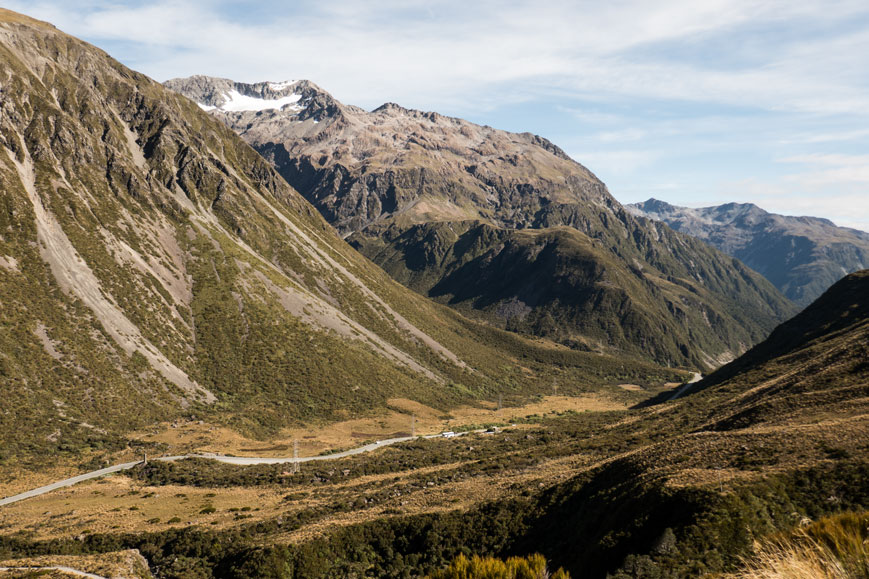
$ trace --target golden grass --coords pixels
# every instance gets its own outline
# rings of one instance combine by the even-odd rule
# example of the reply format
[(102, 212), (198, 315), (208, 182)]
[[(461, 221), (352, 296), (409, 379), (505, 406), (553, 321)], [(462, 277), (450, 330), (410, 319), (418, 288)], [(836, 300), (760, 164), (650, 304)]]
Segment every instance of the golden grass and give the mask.
[[(141, 459), (141, 453), (132, 449), (126, 449), (122, 451), (109, 453), (102, 451), (83, 453), (77, 457), (57, 456), (52, 458), (51, 464), (39, 464), (38, 471), (31, 466), (20, 465), (3, 466), (0, 470), (0, 497), (6, 497), (30, 490), (81, 474), (86, 471), (110, 465), (133, 461)], [(82, 464), (91, 462), (94, 458), (98, 459), (99, 465), (92, 468), (83, 469)]]
[(630, 384), (626, 383), (627, 384), (620, 384), (617, 386), (625, 390), (641, 392), (645, 390), (642, 386), (634, 384)]
[(510, 557), (506, 561), (491, 557), (481, 557), (475, 554), (469, 559), (462, 553), (447, 568), (435, 572), (428, 576), (428, 579), (569, 579), (570, 575), (562, 569), (558, 569), (554, 574), (549, 572), (546, 559), (541, 554), (534, 554), (524, 558), (518, 557)]
[(786, 537), (776, 537), (762, 544), (753, 556), (745, 562), (743, 570), (726, 579), (869, 579), (869, 510), (861, 513), (848, 512), (823, 518), (802, 528)]
[[(278, 516), (285, 508), (281, 501), (287, 489), (259, 487), (236, 487), (218, 490), (185, 486), (170, 485), (155, 487), (144, 486), (124, 476), (115, 476), (85, 483), (3, 507), (3, 532), (11, 529), (29, 532), (38, 540), (91, 533), (155, 531), (171, 527), (207, 525), (213, 528), (223, 528), (237, 524), (236, 518), (241, 512), (228, 509), (250, 508), (245, 514), (256, 515), (257, 519)], [(201, 513), (208, 506), (214, 507), (214, 513)], [(174, 517), (180, 518), (179, 522), (169, 523)]]
[[(469, 508), (483, 501), (509, 496), (515, 492), (516, 485), (544, 487), (566, 479), (591, 466), (594, 460), (591, 456), (576, 455), (549, 460), (533, 469), (500, 472), (490, 475), (407, 490), (407, 484), (429, 475), (436, 481), (441, 471), (451, 471), (461, 463), (455, 463), (359, 477), (327, 486), (303, 485), (290, 489), (278, 485), (249, 487), (207, 488), (174, 485), (147, 486), (121, 475), (85, 483), (3, 507), (2, 533), (23, 531), (38, 540), (81, 535), (87, 533), (109, 533), (157, 531), (175, 527), (201, 526), (213, 529), (222, 529), (258, 521), (272, 519), (300, 510), (323, 506), (389, 491), (391, 498), (354, 511), (325, 514), (323, 518), (297, 530), (280, 534), (272, 542), (292, 543), (323, 536), (334, 528), (398, 514), (436, 513)], [(290, 501), (284, 500), (288, 492), (295, 497)], [(209, 506), (213, 507), (215, 512), (201, 512)], [(401, 489), (401, 493), (391, 497), (392, 491)], [(174, 516), (181, 520), (170, 523)], [(474, 444), (471, 437), (466, 444)]]
[(44, 468), (38, 472), (16, 467), (5, 467), (0, 478), (0, 498), (13, 495), (58, 481), (81, 473), (72, 471), (76, 468), (73, 464), (61, 466), (55, 463), (53, 466)]
[[(325, 537), (337, 528), (386, 517), (449, 512), (468, 509), (483, 502), (513, 495), (517, 486), (535, 484), (541, 488), (563, 481), (583, 470), (590, 468), (593, 464), (589, 457), (575, 455), (546, 461), (529, 470), (500, 472), (482, 477), (428, 487), (412, 493), (394, 497), (390, 503), (372, 508), (328, 516), (303, 528), (272, 538), (271, 542), (296, 543)], [(407, 477), (427, 471), (434, 475), (438, 470), (447, 470), (457, 466), (453, 464), (401, 473), (397, 485), (407, 481)], [(379, 476), (385, 480), (398, 478), (399, 472)]]
[[(121, 474), (87, 482), (3, 507), (0, 532), (23, 532), (38, 540), (92, 533), (159, 531), (172, 527), (201, 526), (218, 529), (278, 517), (288, 512), (319, 506), (363, 492), (362, 488), (372, 484), (381, 489), (406, 484), (409, 478), (459, 467), (460, 462), (419, 469), (359, 477), (327, 487), (294, 486), (291, 491), (281, 485), (214, 489), (172, 485), (155, 487), (145, 486)], [(456, 408), (447, 413), (408, 399), (389, 399), (388, 410), (376, 415), (326, 425), (287, 430), (278, 438), (262, 441), (249, 439), (227, 428), (199, 421), (165, 423), (153, 430), (136, 434), (140, 441), (167, 443), (169, 455), (187, 452), (220, 452), (228, 454), (262, 456), (291, 456), (293, 440), (300, 441), (300, 456), (315, 455), (329, 449), (355, 447), (368, 440), (409, 433), (411, 415), (415, 416), (416, 434), (428, 434), (488, 423), (508, 423), (525, 417), (565, 412), (623, 410), (627, 405), (604, 394), (592, 394), (580, 397), (549, 396), (520, 407), (498, 408), (494, 402)], [(518, 482), (547, 485), (567, 478), (591, 462), (588, 456), (573, 456), (547, 461), (545, 468), (507, 473), (428, 488), (385, 505), (381, 503), (354, 513), (336, 513), (284, 539), (293, 541), (320, 535), (328, 528), (386, 516), (383, 511), (407, 513), (437, 512), (469, 507), (481, 501), (510, 494), (512, 485)], [(70, 462), (36, 474), (18, 468), (0, 488), (0, 494), (10, 495), (81, 473), (81, 465)], [(111, 464), (137, 459), (130, 450), (104, 456)], [(301, 493), (305, 498), (288, 502), (283, 499), (288, 492)], [(538, 428), (533, 424), (520, 424), (515, 429), (525, 431)]]
[(819, 545), (811, 543), (805, 543), (794, 545), (772, 545), (765, 547), (763, 551), (757, 554), (744, 571), (733, 577), (741, 579), (850, 579), (856, 577), (847, 573), (842, 567), (840, 563), (830, 552)]
[(363, 441), (411, 435), (411, 415), (414, 421), (416, 435), (434, 434), (469, 426), (491, 423), (508, 423), (531, 416), (571, 411), (578, 412), (595, 412), (627, 409), (627, 404), (603, 394), (589, 394), (580, 397), (560, 396), (549, 396), (522, 406), (497, 409), (497, 403), (484, 401), (475, 406), (462, 406), (446, 412), (408, 399), (396, 398), (387, 400), (387, 410), (367, 417), (355, 418), (324, 425), (305, 426), (284, 430), (277, 436), (266, 441), (250, 439), (228, 428), (200, 421), (179, 421), (159, 424), (150, 429), (133, 434), (132, 438), (146, 442), (168, 444), (170, 454), (209, 452), (248, 456), (282, 457), (291, 456), (294, 441), (298, 441), (300, 456), (314, 456), (330, 450), (359, 446)]

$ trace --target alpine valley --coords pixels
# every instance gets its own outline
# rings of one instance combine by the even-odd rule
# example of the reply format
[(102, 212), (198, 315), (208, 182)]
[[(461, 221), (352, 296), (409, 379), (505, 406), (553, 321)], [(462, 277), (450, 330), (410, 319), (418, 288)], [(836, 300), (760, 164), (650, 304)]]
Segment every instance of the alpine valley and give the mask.
[(291, 423), (316, 419), (334, 420), (385, 407), (391, 397), (447, 406), (484, 397), (549, 391), (557, 362), (577, 387), (644, 377), (673, 380), (686, 373), (637, 360), (579, 352), (544, 341), (530, 341), (467, 319), (400, 286), (340, 239), (319, 214), (243, 141), (188, 100), (125, 68), (100, 51), (43, 24), (5, 13), (0, 78), (3, 88), (0, 169), (3, 204), (0, 247), (3, 334), (0, 360), (5, 400), (0, 436), (6, 461), (39, 456), (47, 448), (63, 451), (122, 443), (117, 435), (151, 424), (191, 415), (208, 416), (258, 437)]
[(849, 274), (801, 310), (764, 277), (701, 240), (625, 210), (592, 173), (547, 140), (387, 104), (371, 112), (342, 104), (309, 81), (248, 84), (201, 76), (158, 83), (46, 23), (0, 8), (0, 577), (272, 578), (345, 577), (758, 577), (771, 560), (841, 569), (846, 577), (869, 577), (869, 269)]

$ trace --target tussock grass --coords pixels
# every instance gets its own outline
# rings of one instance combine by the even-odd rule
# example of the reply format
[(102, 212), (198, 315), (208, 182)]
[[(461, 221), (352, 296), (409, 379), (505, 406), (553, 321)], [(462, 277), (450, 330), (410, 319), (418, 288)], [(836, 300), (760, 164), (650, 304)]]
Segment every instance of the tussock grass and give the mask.
[(729, 579), (869, 579), (869, 510), (861, 513), (849, 512), (823, 518), (785, 537), (778, 537), (764, 543), (751, 559), (746, 561), (745, 568)]
[(569, 579), (570, 575), (560, 568), (553, 574), (549, 572), (545, 556), (538, 554), (534, 554), (524, 558), (520, 557), (510, 557), (506, 561), (492, 557), (481, 557), (474, 554), (470, 559), (462, 554), (452, 561), (448, 568), (430, 574), (428, 579)]

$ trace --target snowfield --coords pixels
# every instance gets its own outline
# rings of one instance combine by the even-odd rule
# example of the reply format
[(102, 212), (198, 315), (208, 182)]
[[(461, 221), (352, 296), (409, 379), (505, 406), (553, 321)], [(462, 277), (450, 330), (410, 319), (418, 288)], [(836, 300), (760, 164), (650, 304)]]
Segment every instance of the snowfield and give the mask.
[[(294, 105), (301, 99), (301, 95), (293, 94), (277, 99), (265, 99), (243, 95), (234, 89), (224, 94), (225, 102), (216, 107), (198, 103), (201, 108), (207, 111), (217, 109), (227, 112), (260, 111), (275, 109), (281, 109), (288, 105)], [(295, 105), (294, 109), (301, 110), (303, 107)]]

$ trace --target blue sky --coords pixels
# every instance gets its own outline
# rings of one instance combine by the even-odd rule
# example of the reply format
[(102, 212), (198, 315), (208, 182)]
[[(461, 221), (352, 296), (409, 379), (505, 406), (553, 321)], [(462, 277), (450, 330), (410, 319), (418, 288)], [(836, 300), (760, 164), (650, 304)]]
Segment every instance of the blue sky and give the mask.
[(869, 2), (846, 0), (632, 0), (547, 2), (491, 1), (344, 0), (300, 2), (165, 0), (137, 3), (120, 0), (13, 0), (5, 6), (45, 20), (106, 50), (120, 61), (159, 80), (195, 74), (223, 76), (243, 81), (310, 79), (346, 103), (372, 108), (389, 101), (515, 131), (530, 131), (549, 138), (603, 179), (617, 199), (626, 203), (654, 197), (679, 205), (700, 206), (732, 201), (753, 202), (772, 212), (824, 216), (841, 225), (869, 229)]

